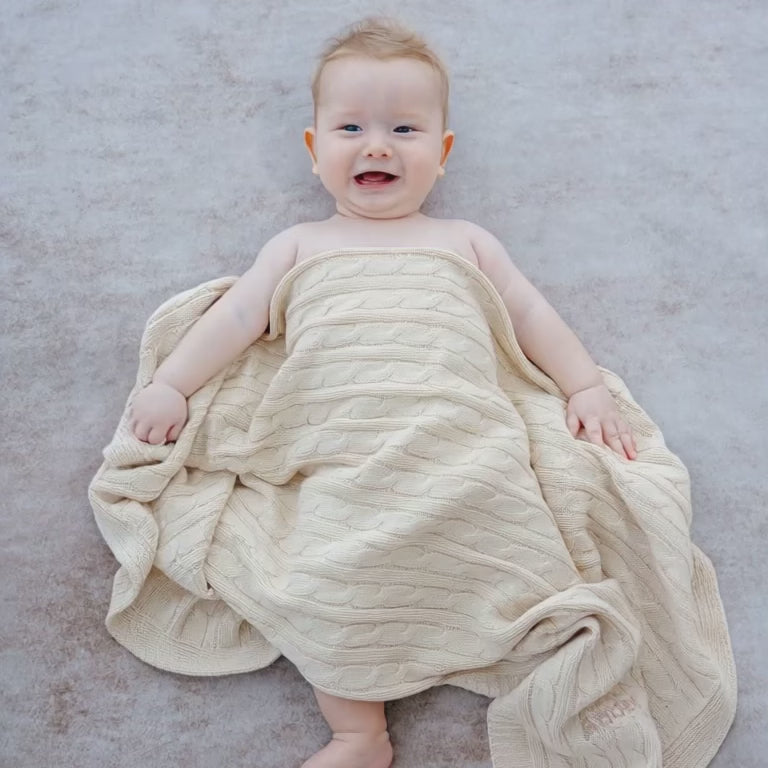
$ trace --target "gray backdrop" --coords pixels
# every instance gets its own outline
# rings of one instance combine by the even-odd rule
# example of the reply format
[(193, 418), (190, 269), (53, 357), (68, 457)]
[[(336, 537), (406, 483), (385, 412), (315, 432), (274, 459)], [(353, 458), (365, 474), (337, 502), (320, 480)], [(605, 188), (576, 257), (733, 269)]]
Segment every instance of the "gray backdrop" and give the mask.
[[(132, 766), (298, 766), (328, 736), (308, 686), (284, 658), (260, 673), (217, 679), (184, 678), (146, 667), (113, 642), (102, 626), (116, 564), (94, 525), (85, 492), (134, 380), (141, 329), (150, 312), (172, 294), (217, 276), (242, 273), (267, 237), (294, 222), (331, 215), (333, 204), (312, 174), (300, 137), (311, 116), (309, 73), (327, 35), (372, 11), (397, 13), (433, 41), (451, 68), (455, 150), (426, 210), (436, 216), (472, 219), (494, 232), (602, 363), (621, 375), (690, 469), (694, 504), (693, 538), (715, 562), (740, 676), (738, 717), (713, 767), (759, 768), (767, 762), (766, 558), (766, 285), (768, 3), (763, 2), (665, 1), (421, 2), (185, 0), (4, 0), (0, 17), (0, 237), (2, 277), (3, 457), (2, 603), (0, 607), (0, 764), (19, 768), (56, 764), (84, 768)], [(453, 688), (438, 688), (388, 706), (399, 768), (489, 767), (484, 698)]]

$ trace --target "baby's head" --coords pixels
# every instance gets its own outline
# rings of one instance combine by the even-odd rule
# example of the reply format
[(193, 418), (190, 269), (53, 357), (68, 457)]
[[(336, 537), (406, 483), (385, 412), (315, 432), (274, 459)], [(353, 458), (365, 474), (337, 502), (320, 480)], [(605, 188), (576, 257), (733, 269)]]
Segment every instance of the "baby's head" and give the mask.
[(423, 38), (392, 19), (382, 18), (367, 18), (348, 28), (343, 35), (333, 38), (321, 54), (313, 76), (311, 89), (313, 98), (315, 121), (321, 96), (321, 79), (327, 65), (332, 61), (347, 57), (366, 58), (381, 61), (390, 61), (396, 59), (408, 59), (424, 63), (432, 68), (436, 76), (438, 85), (443, 118), (442, 127), (447, 129), (449, 104), (449, 79), (446, 67), (436, 53), (431, 49)]
[(390, 20), (368, 19), (355, 25), (342, 37), (334, 39), (322, 54), (313, 79), (314, 125), (305, 131), (305, 142), (313, 161), (313, 170), (336, 200), (338, 213), (355, 218), (400, 218), (417, 212), (440, 174), (444, 173), (444, 164), (453, 144), (453, 132), (446, 130), (449, 86), (447, 72), (439, 58), (418, 35)]

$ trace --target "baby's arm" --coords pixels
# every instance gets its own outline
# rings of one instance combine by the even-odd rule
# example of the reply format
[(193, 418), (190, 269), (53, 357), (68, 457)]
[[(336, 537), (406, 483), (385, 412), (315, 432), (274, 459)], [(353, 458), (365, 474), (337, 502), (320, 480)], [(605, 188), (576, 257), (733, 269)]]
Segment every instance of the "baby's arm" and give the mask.
[(235, 358), (264, 333), (269, 321), (270, 302), (277, 284), (295, 263), (297, 242), (295, 226), (275, 236), (260, 251), (253, 265), (189, 330), (174, 350), (157, 369), (150, 384), (136, 396), (131, 409), (132, 428), (137, 438), (150, 443), (159, 444), (177, 439), (187, 417), (186, 399)]
[(555, 381), (568, 399), (566, 418), (569, 429), (575, 437), (582, 423), (590, 443), (607, 445), (620, 455), (633, 459), (636, 455), (635, 445), (629, 427), (623, 420), (597, 366), (576, 336), (547, 301), (515, 266), (501, 243), (492, 235), (477, 225), (469, 224), (470, 239), (478, 257), (479, 266), (496, 287), (509, 313), (518, 343), (526, 356)]

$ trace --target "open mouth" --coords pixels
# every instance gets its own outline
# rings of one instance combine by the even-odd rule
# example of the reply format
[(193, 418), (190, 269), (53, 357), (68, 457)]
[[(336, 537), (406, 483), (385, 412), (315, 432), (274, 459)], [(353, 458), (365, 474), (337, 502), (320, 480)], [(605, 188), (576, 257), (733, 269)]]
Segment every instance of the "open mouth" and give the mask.
[(365, 186), (381, 186), (391, 183), (397, 179), (398, 177), (390, 173), (369, 171), (358, 174), (354, 177), (357, 184)]

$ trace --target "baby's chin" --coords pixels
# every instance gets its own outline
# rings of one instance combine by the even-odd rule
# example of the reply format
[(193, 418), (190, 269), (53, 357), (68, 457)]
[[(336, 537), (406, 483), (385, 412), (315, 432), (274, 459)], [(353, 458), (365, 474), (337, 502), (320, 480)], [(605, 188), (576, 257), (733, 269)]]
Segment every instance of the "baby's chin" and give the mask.
[(336, 209), (339, 214), (348, 218), (375, 220), (393, 220), (420, 215), (423, 202), (411, 201), (402, 201), (396, 202), (388, 201), (384, 197), (378, 198), (372, 195), (370, 200), (362, 200), (336, 199)]

